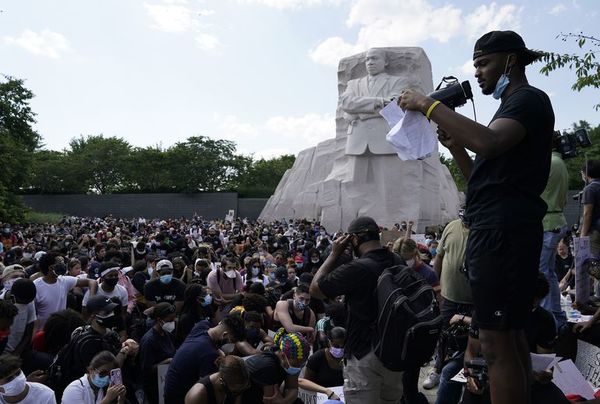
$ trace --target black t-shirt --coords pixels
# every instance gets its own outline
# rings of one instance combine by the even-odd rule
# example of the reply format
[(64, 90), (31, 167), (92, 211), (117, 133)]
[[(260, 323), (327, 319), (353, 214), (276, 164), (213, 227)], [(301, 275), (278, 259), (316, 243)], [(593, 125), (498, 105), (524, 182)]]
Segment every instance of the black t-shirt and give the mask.
[(540, 223), (546, 212), (547, 206), (540, 196), (546, 186), (549, 174), (551, 155), (551, 144), (554, 127), (554, 115), (549, 98), (544, 92), (529, 85), (524, 85), (513, 91), (501, 104), (492, 121), (502, 118), (506, 118), (518, 121), (526, 130), (525, 136), (519, 143), (500, 155), (489, 159), (477, 155), (468, 184), (466, 218), (471, 229), (516, 227), (528, 224)]
[(144, 287), (146, 283), (150, 280), (150, 276), (147, 272), (146, 270), (142, 271), (139, 271), (135, 273), (132, 279), (132, 283), (136, 289), (140, 292), (144, 292)]
[(150, 281), (144, 286), (144, 296), (146, 300), (153, 301), (157, 303), (164, 302), (168, 302), (173, 304), (177, 301), (183, 301), (184, 298), (185, 284), (178, 279), (173, 278), (168, 284), (163, 283), (158, 279)]
[(201, 321), (192, 330), (184, 342), (176, 352), (169, 366), (165, 380), (165, 402), (172, 403), (182, 403), (188, 391), (199, 378), (209, 375), (217, 371), (215, 361), (218, 356), (218, 351), (207, 332), (211, 324), (207, 321)]
[[(386, 248), (380, 248), (369, 252), (359, 259), (343, 265), (335, 269), (319, 282), (320, 290), (329, 298), (345, 295), (348, 315), (347, 328), (347, 338), (345, 346), (346, 357), (353, 355), (359, 360), (371, 351), (376, 329), (376, 322), (378, 315), (378, 305), (375, 292), (378, 278), (384, 269), (393, 266), (398, 257)], [(375, 268), (371, 259), (377, 262), (379, 266)]]
[(278, 357), (272, 353), (262, 353), (245, 358), (246, 367), (248, 371), (251, 382), (251, 388), (244, 393), (242, 400), (243, 404), (263, 404), (263, 387), (275, 385), (279, 385), (287, 379), (287, 374), (281, 365)]
[(582, 204), (592, 204), (593, 206), (591, 222), (591, 229), (594, 230), (600, 231), (600, 180), (594, 180), (584, 188), (583, 193)]
[(557, 275), (559, 281), (563, 279), (566, 275), (569, 270), (573, 267), (573, 257), (570, 253), (566, 258), (562, 258), (558, 253), (555, 260), (555, 268)]
[(165, 335), (160, 335), (154, 328), (150, 328), (143, 337), (140, 342), (139, 355), (139, 359), (142, 370), (145, 374), (152, 372), (154, 366), (168, 358), (172, 358), (175, 353), (175, 349), (171, 334), (165, 332)]
[(326, 387), (335, 387), (343, 385), (343, 372), (342, 368), (336, 369), (331, 368), (327, 360), (325, 349), (320, 349), (311, 355), (308, 360), (306, 367), (311, 370), (316, 374), (316, 378), (315, 382), (321, 386)]

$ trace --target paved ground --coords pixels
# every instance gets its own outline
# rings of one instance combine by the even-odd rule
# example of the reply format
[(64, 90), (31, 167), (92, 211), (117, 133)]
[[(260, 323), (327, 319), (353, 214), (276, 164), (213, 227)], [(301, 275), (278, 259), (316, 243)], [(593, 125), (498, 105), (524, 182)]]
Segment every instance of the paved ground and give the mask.
[(431, 366), (427, 365), (422, 368), (421, 369), (420, 374), (419, 385), (419, 389), (427, 398), (430, 404), (434, 404), (437, 396), (437, 387), (434, 389), (430, 390), (426, 390), (422, 388), (422, 384), (430, 370), (430, 367)]

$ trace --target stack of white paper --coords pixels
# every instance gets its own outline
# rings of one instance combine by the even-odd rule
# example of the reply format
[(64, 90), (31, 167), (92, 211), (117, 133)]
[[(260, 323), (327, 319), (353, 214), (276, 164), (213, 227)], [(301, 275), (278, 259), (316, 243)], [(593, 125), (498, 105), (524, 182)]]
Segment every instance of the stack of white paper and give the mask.
[(533, 371), (538, 372), (548, 371), (556, 365), (562, 358), (555, 355), (557, 354), (542, 354), (530, 353), (531, 357), (532, 367)]
[(420, 112), (412, 111), (404, 112), (395, 102), (391, 102), (379, 112), (386, 120), (391, 129), (386, 136), (386, 140), (391, 144), (401, 160), (414, 160), (423, 159), (432, 155), (437, 149), (437, 137), (428, 120)]

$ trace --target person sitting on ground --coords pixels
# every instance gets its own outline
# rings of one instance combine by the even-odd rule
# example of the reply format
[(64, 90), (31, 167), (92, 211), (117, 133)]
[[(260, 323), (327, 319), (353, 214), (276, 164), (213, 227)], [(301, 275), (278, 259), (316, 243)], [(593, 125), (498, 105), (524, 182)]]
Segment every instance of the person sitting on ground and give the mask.
[(189, 333), (197, 323), (203, 320), (209, 320), (213, 317), (212, 302), (212, 295), (208, 293), (207, 288), (198, 283), (193, 283), (186, 286), (184, 294), (184, 302), (177, 327), (175, 342), (177, 347), (181, 345)]
[(157, 366), (164, 364), (169, 364), (175, 354), (175, 347), (173, 343), (172, 333), (175, 329), (175, 321), (176, 315), (175, 308), (172, 304), (165, 302), (161, 302), (155, 306), (152, 314), (155, 321), (153, 326), (142, 338), (140, 342), (139, 360), (143, 378), (144, 390), (145, 396), (150, 404), (155, 404), (159, 402), (158, 389)]
[(250, 386), (250, 381), (248, 372), (244, 360), (236, 356), (228, 355), (217, 359), (218, 372), (202, 378), (187, 392), (185, 399), (185, 404), (245, 404), (242, 400), (242, 395)]
[(245, 404), (282, 403), (298, 403), (298, 377), (305, 362), (310, 352), (310, 344), (300, 333), (286, 333), (282, 327), (276, 334), (274, 340), (274, 346), (259, 354), (246, 358), (246, 364), (251, 380), (251, 388), (244, 393), (242, 401)]
[(314, 337), (316, 319), (315, 315), (309, 307), (310, 298), (309, 289), (305, 285), (301, 285), (295, 288), (293, 299), (279, 301), (276, 306), (274, 316), (274, 320), (280, 322), (287, 332), (300, 332), (312, 341)]
[[(105, 297), (119, 302), (120, 306), (115, 308), (116, 313), (118, 316), (116, 326), (119, 332), (121, 340), (124, 341), (127, 337), (125, 328), (128, 300), (128, 293), (124, 286), (118, 285), (120, 268), (116, 262), (112, 261), (101, 263), (100, 272), (100, 283), (96, 291), (96, 295)], [(90, 297), (89, 291), (84, 294), (82, 304), (84, 316), (88, 313), (87, 307), (87, 303)]]
[(181, 311), (183, 304), (185, 285), (182, 281), (173, 277), (173, 264), (168, 260), (162, 260), (157, 263), (155, 271), (159, 274), (159, 278), (147, 282), (144, 288), (144, 296), (147, 304), (150, 308), (161, 302), (167, 302), (175, 305), (178, 313)]
[(124, 404), (126, 396), (126, 387), (122, 384), (109, 386), (111, 370), (119, 368), (117, 359), (110, 351), (101, 351), (93, 357), (88, 366), (84, 375), (70, 383), (65, 390), (62, 399), (62, 404), (112, 404), (110, 403)]
[(21, 361), (18, 357), (8, 354), (4, 354), (0, 356), (0, 389), (3, 391), (0, 393), (1, 401), (5, 403), (38, 404), (56, 404), (54, 392), (48, 387), (41, 383), (31, 382), (27, 381), (25, 374), (21, 369)]
[(117, 318), (114, 311), (117, 305), (105, 296), (98, 295), (88, 299), (87, 307), (90, 318), (90, 325), (74, 330), (63, 357), (58, 356), (56, 365), (61, 367), (61, 379), (53, 386), (55, 391), (59, 396), (67, 384), (76, 379), (77, 375), (84, 373), (86, 368), (94, 356), (103, 351), (108, 351), (117, 357), (118, 367), (123, 368), (126, 360), (136, 356), (139, 348), (137, 342), (131, 339), (121, 342), (117, 333), (112, 330), (115, 326)]
[[(344, 379), (343, 372), (344, 347), (346, 336), (346, 330), (341, 327), (335, 327), (328, 332), (328, 347), (319, 350), (315, 352), (309, 357), (304, 376), (305, 379), (315, 383), (325, 388), (343, 386)], [(330, 395), (331, 391), (325, 391), (324, 394)]]
[(265, 346), (273, 345), (273, 339), (262, 329), (264, 322), (263, 315), (255, 311), (245, 311), (242, 316), (244, 320), (245, 330), (245, 339), (241, 341), (236, 342), (235, 347), (236, 351), (240, 353), (241, 356), (250, 356), (259, 353), (258, 348), (261, 343)]
[(13, 320), (6, 346), (3, 353), (10, 353), (16, 356), (20, 356), (25, 350), (29, 348), (32, 339), (34, 323), (37, 318), (33, 301), (36, 295), (36, 289), (34, 283), (29, 279), (17, 279), (12, 285), (11, 290), (5, 290), (0, 293), (0, 299), (14, 302), (18, 312)]
[(329, 346), (329, 332), (335, 327), (345, 327), (345, 321), (347, 313), (345, 305), (337, 301), (334, 301), (326, 307), (326, 313), (324, 318), (318, 320), (315, 327), (316, 333), (315, 345), (313, 349), (314, 353), (318, 350)]
[(218, 348), (227, 343), (233, 343), (244, 339), (245, 330), (243, 322), (239, 315), (228, 315), (215, 327), (210, 328), (210, 321), (201, 321), (193, 328), (183, 343), (176, 352), (171, 362), (165, 378), (165, 403), (181, 403), (188, 391), (199, 378), (209, 375), (217, 371), (215, 361), (219, 355)]
[(67, 268), (58, 254), (54, 252), (49, 252), (41, 257), (39, 264), (39, 269), (42, 275), (33, 281), (36, 287), (36, 295), (35, 302), (37, 317), (36, 325), (38, 329), (42, 327), (50, 315), (58, 311), (66, 309), (67, 301), (68, 292), (75, 287), (88, 287), (91, 296), (95, 295), (97, 287), (96, 281), (91, 279), (82, 279), (69, 276), (65, 276)]

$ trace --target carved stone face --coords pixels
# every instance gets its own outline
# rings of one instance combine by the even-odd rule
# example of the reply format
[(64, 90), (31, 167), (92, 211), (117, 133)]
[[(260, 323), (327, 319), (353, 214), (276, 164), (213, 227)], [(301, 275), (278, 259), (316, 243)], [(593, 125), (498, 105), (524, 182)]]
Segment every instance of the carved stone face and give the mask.
[(383, 51), (379, 50), (372, 49), (367, 52), (366, 57), (365, 63), (368, 74), (372, 76), (379, 74), (385, 71), (386, 65), (387, 67), (387, 62), (385, 57), (385, 53)]

